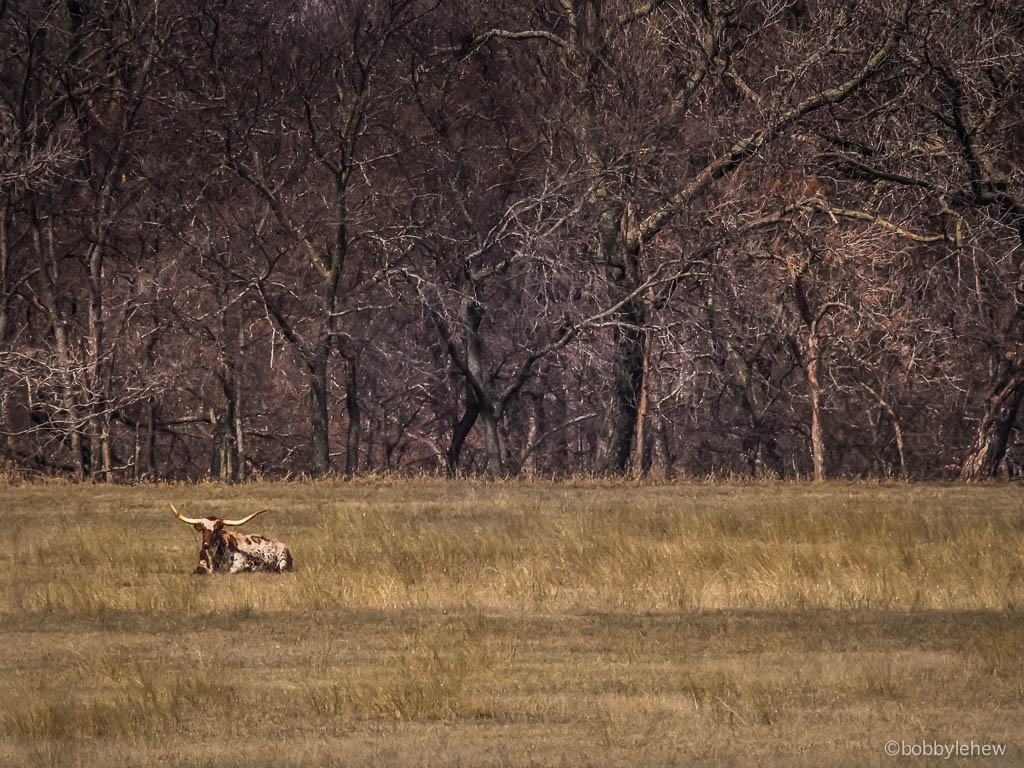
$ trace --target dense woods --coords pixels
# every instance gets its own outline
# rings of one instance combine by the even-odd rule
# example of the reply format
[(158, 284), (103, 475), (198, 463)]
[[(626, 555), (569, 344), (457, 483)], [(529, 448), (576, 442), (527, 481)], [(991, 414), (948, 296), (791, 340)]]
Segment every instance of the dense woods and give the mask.
[(1024, 12), (1015, 0), (551, 0), (278, 0), (0, 0), (0, 467), (100, 481), (400, 472), (520, 474), (944, 477), (1015, 476), (1024, 468), (1024, 445), (1017, 437), (1024, 380)]

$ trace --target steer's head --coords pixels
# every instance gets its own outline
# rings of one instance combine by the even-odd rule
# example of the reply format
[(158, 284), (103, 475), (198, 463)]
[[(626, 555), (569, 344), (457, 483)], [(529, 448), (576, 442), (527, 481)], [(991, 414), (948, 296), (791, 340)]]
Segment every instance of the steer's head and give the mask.
[(199, 562), (195, 573), (211, 573), (217, 565), (221, 564), (226, 558), (227, 544), (224, 533), (224, 527), (242, 525), (266, 510), (261, 510), (239, 520), (225, 520), (213, 517), (199, 518), (191, 518), (181, 515), (173, 504), (169, 504), (177, 518), (184, 522), (192, 525), (202, 536), (202, 543)]

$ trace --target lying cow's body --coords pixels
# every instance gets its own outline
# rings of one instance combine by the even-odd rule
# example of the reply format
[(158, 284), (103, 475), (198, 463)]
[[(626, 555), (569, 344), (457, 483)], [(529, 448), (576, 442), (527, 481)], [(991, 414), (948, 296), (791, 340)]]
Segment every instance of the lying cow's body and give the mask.
[[(230, 573), (263, 571), (278, 572), (292, 569), (292, 555), (285, 545), (280, 542), (255, 534), (238, 534), (221, 530), (216, 532), (210, 545), (206, 547), (206, 540), (204, 535), (204, 546), (200, 554), (200, 562), (196, 572), (201, 573), (227, 569)], [(195, 528), (205, 534), (208, 529), (204, 523), (198, 523)], [(221, 521), (209, 517), (206, 521), (215, 527)]]
[(212, 517), (202, 518), (185, 518), (171, 504), (172, 509), (178, 518), (192, 525), (204, 537), (196, 573), (211, 573), (216, 570), (226, 570), (230, 573), (265, 571), (280, 572), (292, 569), (292, 557), (288, 548), (280, 542), (259, 535), (235, 533), (225, 530), (225, 526), (242, 524), (256, 516), (258, 512), (238, 521), (227, 521)]

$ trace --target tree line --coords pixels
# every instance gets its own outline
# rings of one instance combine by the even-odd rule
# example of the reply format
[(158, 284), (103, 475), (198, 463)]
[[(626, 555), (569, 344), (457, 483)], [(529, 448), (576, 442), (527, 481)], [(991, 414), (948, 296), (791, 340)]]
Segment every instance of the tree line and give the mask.
[(577, 0), (179, 0), (0, 0), (0, 464), (11, 470), (105, 481), (402, 472), (517, 474), (940, 477), (1015, 476), (1024, 462), (1017, 430), (1024, 390), (1024, 13), (1014, 0)]

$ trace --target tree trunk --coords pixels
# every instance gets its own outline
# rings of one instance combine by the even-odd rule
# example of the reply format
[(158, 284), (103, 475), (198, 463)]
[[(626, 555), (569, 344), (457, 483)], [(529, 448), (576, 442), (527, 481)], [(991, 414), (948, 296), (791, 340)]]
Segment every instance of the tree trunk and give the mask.
[(900, 421), (895, 411), (881, 393), (865, 383), (861, 385), (871, 394), (888, 415), (892, 423), (896, 444), (900, 469), (899, 472), (899, 477), (905, 480), (909, 478), (909, 471), (906, 457), (904, 440), (902, 428)]
[(8, 205), (5, 199), (0, 209), (0, 346), (6, 341), (8, 323), (7, 310), (11, 292), (10, 287), (9, 256), (7, 231)]
[(1024, 368), (1013, 366), (1001, 378), (989, 400), (975, 443), (962, 465), (960, 476), (962, 480), (977, 480), (996, 476), (1004, 459), (1013, 429), (1024, 395)]
[[(566, 393), (562, 376), (562, 369), (553, 364), (546, 366), (542, 382), (545, 397), (540, 404), (545, 425), (552, 424), (557, 425), (567, 422), (567, 412)], [(555, 476), (566, 472), (569, 461), (569, 430), (558, 430), (550, 439), (550, 446), (547, 452), (549, 471)]]
[(825, 449), (821, 415), (820, 357), (818, 339), (813, 327), (808, 339), (807, 371), (811, 408), (811, 443), (814, 480), (820, 481), (825, 479), (825, 466), (824, 455)]
[(462, 449), (466, 438), (472, 429), (479, 415), (479, 404), (471, 386), (466, 382), (466, 401), (464, 413), (457, 423), (452, 427), (452, 438), (446, 454), (446, 469), (449, 477), (455, 477), (457, 473)]
[(642, 334), (643, 350), (635, 431), (635, 443), (632, 461), (632, 475), (638, 478), (645, 473), (645, 422), (647, 414), (650, 382), (649, 377), (651, 335), (645, 330)]
[(529, 408), (527, 426), (527, 431), (524, 443), (524, 451), (528, 451), (519, 462), (518, 473), (524, 473), (531, 477), (537, 473), (537, 465), (536, 452), (531, 449), (534, 445), (540, 432), (541, 426), (544, 422), (543, 407), (543, 396), (529, 397)]
[(652, 469), (658, 472), (662, 478), (666, 480), (671, 479), (674, 473), (674, 459), (668, 437), (667, 426), (663, 420), (655, 431), (652, 460)]
[[(610, 474), (625, 474), (630, 465), (630, 459), (634, 444), (634, 433), (637, 421), (643, 374), (643, 345), (641, 333), (630, 328), (617, 328), (614, 333), (613, 352), (614, 377), (612, 398), (606, 409), (603, 454), (600, 459), (600, 471)], [(633, 307), (623, 307), (620, 318), (624, 322), (635, 323), (639, 321)]]
[(311, 453), (309, 468), (310, 475), (315, 478), (325, 475), (330, 469), (329, 434), (329, 422), (326, 353), (318, 355), (309, 362), (309, 376), (310, 438)]
[(233, 389), (234, 397), (231, 428), (234, 440), (234, 459), (231, 477), (232, 481), (245, 481), (245, 458), (244, 435), (241, 404), (242, 394), (242, 385), (240, 372), (236, 369), (234, 373)]
[(86, 465), (85, 449), (82, 443), (79, 420), (79, 412), (75, 401), (73, 379), (71, 369), (72, 363), (66, 323), (58, 307), (55, 285), (57, 270), (52, 227), (52, 220), (47, 220), (46, 244), (43, 243), (42, 226), (39, 216), (37, 203), (34, 199), (31, 205), (33, 246), (38, 262), (42, 302), (46, 310), (54, 336), (62, 397), (62, 404), (67, 422), (66, 431), (69, 439), (74, 478), (78, 481), (84, 480)]
[(820, 324), (827, 314), (843, 305), (837, 302), (828, 302), (813, 308), (805, 286), (802, 272), (794, 275), (793, 288), (798, 312), (806, 327), (806, 352), (803, 362), (808, 382), (808, 391), (811, 408), (811, 449), (814, 481), (823, 481), (826, 475), (825, 458), (825, 440), (822, 419), (822, 389), (820, 381), (822, 364), (821, 340), (819, 330)]
[[(625, 474), (629, 468), (642, 393), (645, 347), (643, 328), (645, 319), (642, 303), (637, 297), (624, 303), (614, 315), (615, 325), (612, 343), (613, 395), (606, 409), (604, 431), (604, 448), (598, 470), (610, 474)], [(620, 210), (611, 207), (601, 215), (598, 225), (603, 251), (612, 281), (623, 299), (639, 285), (639, 237), (635, 230), (631, 208), (628, 203)]]
[(234, 478), (234, 460), (233, 433), (235, 415), (233, 398), (232, 397), (220, 424), (221, 436), (220, 440), (221, 458), (221, 481), (227, 484), (232, 482)]
[(480, 410), (480, 422), (483, 428), (484, 440), (487, 463), (487, 473), (493, 480), (503, 477), (505, 473), (502, 456), (500, 437), (498, 430), (498, 419), (492, 406), (489, 404)]
[(208, 419), (210, 423), (212, 431), (210, 464), (209, 477), (218, 479), (222, 479), (224, 450), (223, 452), (223, 444), (224, 440), (222, 419), (219, 418), (214, 408), (210, 407), (208, 413)]
[(906, 459), (904, 439), (901, 425), (899, 420), (892, 414), (894, 432), (897, 446), (898, 456), (900, 467), (900, 478), (904, 480), (909, 479), (909, 472)]
[(242, 406), (243, 394), (242, 369), (242, 353), (244, 346), (244, 322), (238, 321), (237, 340), (233, 350), (230, 388), (232, 393), (232, 422), (229, 426), (233, 434), (234, 450), (234, 458), (231, 476), (232, 481), (245, 481), (245, 450), (243, 428)]
[(101, 451), (102, 471), (103, 481), (109, 483), (113, 482), (113, 465), (111, 448), (110, 443), (110, 431), (111, 423), (108, 411), (101, 418)]
[(484, 364), (483, 343), (478, 332), (483, 318), (483, 309), (475, 300), (467, 299), (462, 302), (461, 310), (466, 336), (466, 364), (468, 371), (467, 381), (473, 388), (479, 411), (479, 420), (482, 426), (488, 475), (493, 478), (503, 477), (505, 472), (502, 460), (501, 437), (498, 430), (498, 424), (501, 414), (492, 394), (485, 391), (486, 378)]
[(145, 461), (145, 476), (150, 479), (155, 479), (157, 475), (156, 458), (156, 442), (155, 427), (157, 406), (151, 398), (146, 409), (146, 442), (144, 451)]
[(104, 341), (103, 334), (104, 329), (102, 299), (102, 248), (100, 242), (93, 242), (89, 250), (88, 262), (89, 272), (87, 281), (89, 298), (88, 309), (87, 362), (84, 386), (89, 416), (88, 420), (90, 445), (93, 455), (90, 474), (94, 481), (106, 480), (106, 472), (96, 454), (103, 455), (103, 430), (101, 422), (102, 414), (106, 409), (102, 383), (102, 354)]
[[(1001, 361), (999, 374), (990, 396), (974, 445), (962, 464), (960, 478), (964, 480), (976, 480), (996, 476), (1005, 457), (1019, 410), (1024, 399), (1024, 351), (1009, 355)], [(1016, 201), (1007, 212), (1018, 216), (1017, 224), (1020, 246), (1015, 257), (1016, 279), (1014, 286), (1011, 309), (1007, 314), (1009, 319), (1002, 333), (1004, 349), (1018, 349), (1024, 322), (1024, 255), (1024, 215), (1021, 204)]]
[(346, 458), (345, 475), (350, 478), (358, 472), (359, 449), (361, 434), (361, 412), (358, 400), (358, 386), (356, 362), (354, 356), (345, 358), (347, 369), (346, 400), (346, 408), (348, 419), (348, 428), (346, 448)]
[(222, 364), (219, 376), (226, 403), (225, 412), (218, 420), (216, 426), (220, 456), (219, 462), (220, 478), (225, 483), (234, 482), (238, 477), (238, 448), (236, 440), (241, 431), (240, 408), (240, 394), (241, 386), (239, 368), (238, 348), (235, 343), (236, 337), (239, 341), (242, 334), (232, 335), (227, 312), (222, 317)]
[(142, 423), (141, 419), (137, 419), (135, 423), (134, 436), (134, 445), (132, 466), (134, 474), (134, 480), (137, 484), (142, 478), (141, 461), (142, 454), (141, 443), (141, 427)]

